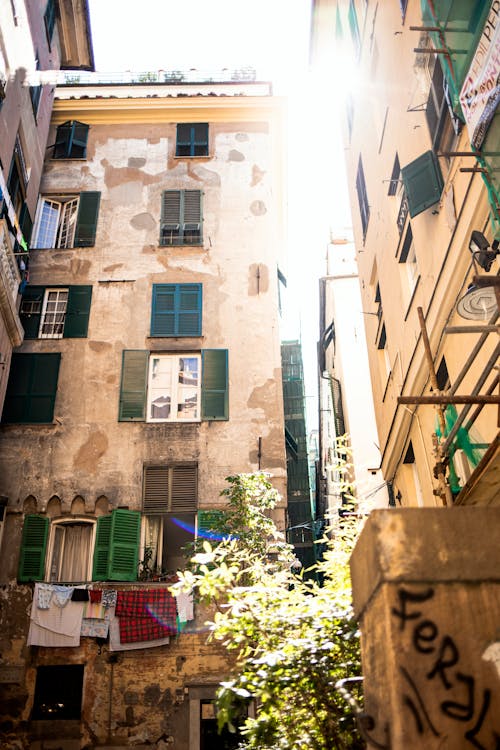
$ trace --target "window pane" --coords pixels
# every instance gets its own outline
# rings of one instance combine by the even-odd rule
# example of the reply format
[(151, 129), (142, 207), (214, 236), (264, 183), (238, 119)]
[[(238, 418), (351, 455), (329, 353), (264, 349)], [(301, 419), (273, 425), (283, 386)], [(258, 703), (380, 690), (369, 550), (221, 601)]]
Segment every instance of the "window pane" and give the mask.
[(47, 290), (45, 298), (40, 331), (40, 338), (61, 338), (63, 335), (64, 325), (68, 296), (68, 290)]
[(63, 206), (59, 229), (57, 245), (58, 247), (65, 248), (73, 247), (74, 236), (75, 232), (78, 207), (78, 198), (73, 198), (65, 203)]
[(54, 248), (56, 245), (56, 236), (61, 205), (59, 202), (44, 199), (39, 220), (39, 225), (37, 235), (34, 246), (38, 248)]
[(199, 407), (200, 399), (200, 379), (199, 375), (200, 365), (200, 356), (190, 356), (160, 355), (162, 356), (151, 356), (148, 398), (148, 420), (175, 421), (192, 421), (200, 419), (200, 411)]

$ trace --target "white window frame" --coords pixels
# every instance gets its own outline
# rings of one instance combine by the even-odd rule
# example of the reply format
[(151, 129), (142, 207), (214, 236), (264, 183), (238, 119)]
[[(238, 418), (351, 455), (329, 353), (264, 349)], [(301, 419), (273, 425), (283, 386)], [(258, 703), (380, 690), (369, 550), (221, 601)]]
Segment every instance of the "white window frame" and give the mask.
[[(147, 422), (201, 422), (201, 353), (177, 353), (173, 354), (151, 353), (149, 360), (148, 386), (147, 399)], [(181, 370), (179, 366), (180, 360), (193, 359), (197, 361), (197, 384), (179, 383)], [(186, 401), (181, 401), (183, 390), (188, 396), (190, 392), (196, 394), (196, 405), (195, 414), (191, 415), (190, 410), (186, 412), (186, 417), (182, 416), (179, 406)], [(154, 401), (162, 398), (162, 391), (166, 398), (170, 396), (170, 410), (166, 416), (152, 416)], [(155, 361), (168, 360), (173, 362), (177, 359), (178, 367), (172, 366), (169, 374), (165, 373), (163, 384), (158, 378), (162, 375), (155, 373)], [(172, 408), (175, 403), (176, 409)], [(158, 408), (163, 408), (157, 404)]]
[(159, 519), (158, 538), (156, 548), (153, 545), (154, 553), (151, 560), (151, 571), (152, 575), (157, 575), (174, 572), (173, 570), (163, 571), (162, 568), (164, 548), (165, 522), (169, 520), (179, 521), (179, 516), (181, 521), (186, 522), (188, 517), (193, 529), (192, 536), (193, 543), (197, 537), (197, 511), (177, 513), (172, 511), (165, 511), (164, 513), (156, 514), (142, 513), (141, 534), (140, 548), (141, 560), (144, 560), (146, 547), (153, 546), (150, 544), (151, 540), (146, 538), (147, 531), (148, 519)]
[[(68, 583), (78, 583), (92, 580), (93, 555), (95, 546), (96, 531), (97, 525), (96, 519), (91, 519), (79, 516), (73, 516), (60, 519), (56, 519), (51, 521), (48, 547), (46, 559), (46, 580), (55, 583), (61, 582)], [(64, 556), (64, 548), (66, 540), (65, 526), (76, 525), (88, 526), (92, 527), (89, 545), (88, 557), (85, 570), (85, 576), (83, 579), (76, 581), (61, 580), (60, 573)], [(61, 528), (64, 528), (64, 533), (59, 563), (59, 569), (56, 576), (52, 573), (53, 562), (53, 558), (56, 542), (56, 535)]]
[[(42, 249), (70, 248), (74, 246), (74, 242), (79, 204), (79, 195), (73, 194), (66, 196), (41, 196), (39, 200), (34, 229), (32, 247)], [(53, 209), (56, 213), (51, 216), (48, 222), (44, 216), (44, 210), (46, 206)]]
[[(41, 313), (40, 325), (38, 335), (39, 338), (50, 339), (57, 339), (63, 337), (69, 295), (69, 288), (46, 288), (45, 290)], [(56, 295), (56, 310), (50, 311), (47, 309), (49, 304), (51, 295)], [(66, 294), (64, 309), (57, 309), (61, 303), (60, 296)], [(44, 332), (44, 327), (50, 327), (49, 332)], [(62, 320), (57, 320), (57, 316), (62, 316)]]

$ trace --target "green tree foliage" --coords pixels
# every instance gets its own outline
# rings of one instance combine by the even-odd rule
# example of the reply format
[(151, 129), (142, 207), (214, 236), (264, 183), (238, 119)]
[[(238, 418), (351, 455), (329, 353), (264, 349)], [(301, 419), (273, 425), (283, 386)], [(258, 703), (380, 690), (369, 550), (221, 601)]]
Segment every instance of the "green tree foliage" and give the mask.
[(255, 718), (248, 718), (241, 730), (246, 742), (241, 747), (256, 750), (327, 750), (365, 747), (356, 731), (352, 709), (335, 687), (338, 680), (360, 675), (359, 641), (350, 606), (348, 559), (357, 533), (352, 522), (346, 521), (327, 544), (322, 569), (322, 585), (298, 575), (292, 547), (287, 544), (269, 516), (280, 497), (263, 473), (228, 476), (229, 487), (221, 493), (227, 500), (226, 512), (220, 515), (212, 541), (200, 540), (189, 569), (180, 574), (179, 589), (193, 590), (199, 599), (214, 606), (215, 615), (210, 625), (212, 637), (221, 642), (234, 659), (234, 671), (231, 679), (220, 686), (217, 703), (219, 726), (227, 725), (234, 730), (243, 703), (254, 701), (257, 709)]

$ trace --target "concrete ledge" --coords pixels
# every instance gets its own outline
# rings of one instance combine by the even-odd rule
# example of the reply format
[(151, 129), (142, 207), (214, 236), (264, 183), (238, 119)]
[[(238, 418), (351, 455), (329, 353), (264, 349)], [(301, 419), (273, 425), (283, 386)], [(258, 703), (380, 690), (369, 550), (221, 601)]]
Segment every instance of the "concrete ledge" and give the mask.
[(500, 581), (500, 507), (471, 507), (464, 506), (452, 508), (406, 508), (373, 510), (361, 533), (350, 560), (354, 611), (357, 619), (362, 615), (369, 601), (383, 582), (459, 582)]

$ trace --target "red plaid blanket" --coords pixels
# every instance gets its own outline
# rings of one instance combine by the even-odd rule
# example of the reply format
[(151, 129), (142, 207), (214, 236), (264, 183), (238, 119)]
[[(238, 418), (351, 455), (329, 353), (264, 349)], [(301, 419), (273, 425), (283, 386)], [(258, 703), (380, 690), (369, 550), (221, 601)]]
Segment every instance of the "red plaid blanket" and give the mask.
[(176, 608), (175, 598), (165, 589), (154, 589), (156, 590), (118, 592), (115, 614), (119, 618), (120, 636), (120, 642), (127, 643), (155, 640), (177, 633)]

